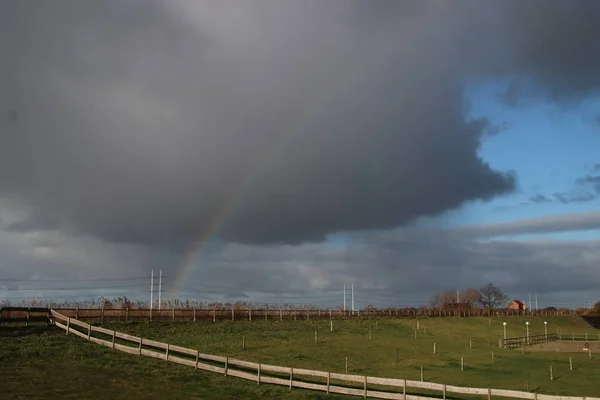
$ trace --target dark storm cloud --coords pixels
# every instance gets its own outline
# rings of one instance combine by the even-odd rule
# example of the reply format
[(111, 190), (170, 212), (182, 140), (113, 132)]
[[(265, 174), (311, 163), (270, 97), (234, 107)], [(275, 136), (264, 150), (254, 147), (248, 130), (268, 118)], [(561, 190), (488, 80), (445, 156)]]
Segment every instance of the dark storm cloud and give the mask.
[(53, 230), (58, 228), (59, 224), (55, 220), (50, 217), (46, 215), (41, 215), (37, 216), (34, 216), (11, 223), (3, 227), (1, 219), (0, 221), (0, 225), (5, 230), (9, 232), (21, 233), (34, 231), (39, 230)]
[(9, 116), (0, 120), (0, 193), (39, 211), (11, 229), (23, 230), (55, 225), (63, 231), (86, 233), (117, 242), (185, 243), (229, 215), (221, 235), (225, 240), (252, 243), (313, 241), (337, 231), (389, 228), (457, 207), (469, 200), (491, 198), (515, 190), (514, 176), (491, 168), (477, 154), (483, 136), (499, 128), (488, 120), (465, 121), (464, 84), (487, 78), (525, 76), (556, 98), (583, 96), (600, 87), (598, 51), (598, 2), (526, 2), (392, 2), (366, 8), (362, 2), (290, 2), (216, 3), (189, 1), (30, 1), (12, 0), (0, 4), (1, 46), (3, 61), (0, 109)]
[(600, 78), (596, 72), (600, 66), (600, 58), (592, 56), (600, 51), (600, 43), (593, 39), (600, 34), (600, 4), (593, 1), (582, 0), (569, 2), (558, 0), (537, 0), (524, 2), (513, 0), (493, 3), (501, 9), (497, 19), (502, 20), (496, 25), (492, 25), (492, 31), (503, 32), (505, 39), (501, 48), (497, 50), (505, 62), (503, 71), (512, 73), (526, 82), (538, 84), (541, 90), (556, 100), (572, 100), (588, 94), (599, 94)]

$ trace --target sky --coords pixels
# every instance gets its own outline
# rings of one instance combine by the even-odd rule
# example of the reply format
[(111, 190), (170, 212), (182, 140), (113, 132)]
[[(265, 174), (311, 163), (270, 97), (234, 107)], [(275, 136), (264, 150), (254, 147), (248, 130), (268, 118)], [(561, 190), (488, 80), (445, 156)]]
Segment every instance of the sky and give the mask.
[(163, 299), (342, 306), (344, 285), (355, 289), (355, 307), (426, 305), (435, 292), (481, 287), (491, 281), (514, 299), (538, 298), (538, 306), (576, 307), (600, 300), (600, 61), (600, 3), (586, 0), (477, 1), (473, 0), (393, 2), (264, 0), (217, 2), (190, 0), (58, 0), (53, 2), (0, 0), (0, 300), (23, 301), (39, 298), (64, 302), (116, 296), (148, 300), (151, 272), (162, 273)]

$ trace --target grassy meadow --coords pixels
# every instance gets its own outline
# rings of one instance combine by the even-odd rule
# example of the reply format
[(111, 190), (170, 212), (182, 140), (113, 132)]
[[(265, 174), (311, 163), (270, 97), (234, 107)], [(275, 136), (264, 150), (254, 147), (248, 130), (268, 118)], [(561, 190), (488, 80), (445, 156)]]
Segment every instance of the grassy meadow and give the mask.
[[(599, 332), (570, 317), (511, 317), (506, 319), (468, 318), (394, 319), (333, 321), (333, 333), (328, 320), (290, 321), (152, 322), (105, 324), (105, 327), (147, 338), (196, 349), (202, 352), (270, 364), (344, 373), (348, 357), (348, 372), (373, 376), (421, 380), (421, 366), (424, 380), (461, 386), (487, 387), (534, 391), (547, 394), (600, 397), (600, 355), (589, 358), (587, 353), (547, 352), (500, 349), (497, 342), (503, 335), (502, 322), (506, 321), (508, 337), (525, 336), (525, 321), (530, 321), (530, 335), (544, 334), (544, 321), (548, 321), (548, 332), (588, 333), (597, 337)], [(279, 397), (285, 399), (335, 399), (344, 397), (268, 385), (262, 385), (149, 358), (130, 355), (102, 347), (65, 333), (56, 327), (2, 328), (0, 332), (0, 385), (3, 389), (0, 398), (12, 391), (14, 395), (5, 398), (46, 398), (52, 394), (67, 399), (73, 398), (222, 399), (251, 399)], [(549, 365), (553, 365), (554, 381), (549, 378)], [(464, 358), (464, 372), (460, 370), (460, 357)], [(574, 371), (569, 370), (569, 356), (573, 361)], [(244, 335), (246, 339), (246, 349), (241, 348)], [(419, 330), (414, 338), (418, 320)]]

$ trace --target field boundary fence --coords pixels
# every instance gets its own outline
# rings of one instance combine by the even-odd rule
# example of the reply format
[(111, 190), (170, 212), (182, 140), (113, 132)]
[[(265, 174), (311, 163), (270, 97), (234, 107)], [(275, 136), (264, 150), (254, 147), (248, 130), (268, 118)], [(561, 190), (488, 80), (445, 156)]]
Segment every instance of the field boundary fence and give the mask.
[[(261, 384), (273, 384), (293, 388), (301, 388), (329, 393), (356, 396), (367, 398), (413, 400), (438, 399), (446, 399), (448, 395), (458, 394), (486, 396), (488, 400), (494, 397), (535, 400), (600, 400), (594, 397), (579, 397), (548, 395), (512, 390), (464, 387), (437, 383), (391, 378), (372, 377), (363, 375), (349, 374), (271, 365), (246, 361), (228, 357), (200, 353), (200, 351), (160, 342), (92, 325), (60, 313), (51, 309), (51, 320), (54, 325), (66, 331), (67, 335), (72, 334), (88, 341), (131, 354), (151, 357), (203, 370), (248, 380)], [(431, 397), (413, 394), (418, 389), (439, 392), (437, 396)]]
[[(475, 309), (468, 311), (459, 311), (431, 309), (422, 310), (416, 309), (384, 309), (362, 310), (322, 309), (266, 308), (259, 309), (251, 308), (188, 308), (150, 309), (128, 308), (78, 308), (53, 308), (65, 315), (82, 321), (115, 322), (124, 322), (144, 320), (157, 321), (223, 321), (230, 320), (235, 321), (246, 320), (250, 321), (275, 320), (348, 319), (352, 318), (371, 319), (454, 317), (504, 317), (523, 316), (523, 314), (513, 310), (496, 310), (492, 312)], [(19, 322), (36, 320), (41, 321), (48, 320), (49, 308), (33, 307), (1, 307), (0, 312), (0, 322)], [(545, 316), (560, 316), (570, 314), (559, 309), (538, 314)]]
[(558, 333), (558, 340), (563, 341), (600, 341), (600, 333), (596, 334), (586, 333)]
[(509, 338), (503, 339), (499, 339), (499, 347), (512, 348), (534, 345), (551, 341), (559, 340), (559, 335), (555, 333), (550, 334), (534, 335), (528, 336)]
[(50, 309), (41, 307), (0, 307), (0, 324), (3, 322), (25, 322), (26, 326), (33, 322), (49, 322), (50, 318)]

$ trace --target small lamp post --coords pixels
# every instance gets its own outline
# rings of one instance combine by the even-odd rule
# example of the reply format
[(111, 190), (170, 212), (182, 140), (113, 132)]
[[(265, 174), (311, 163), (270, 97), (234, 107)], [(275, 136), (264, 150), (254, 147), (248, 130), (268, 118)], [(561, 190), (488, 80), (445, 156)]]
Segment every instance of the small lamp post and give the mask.
[(529, 344), (529, 321), (526, 321), (526, 332), (527, 344)]
[(506, 322), (503, 322), (504, 335), (504, 339), (508, 338), (507, 337), (507, 333), (506, 330), (507, 324)]
[(547, 335), (548, 335), (547, 332), (547, 321), (544, 321), (545, 334), (545, 338), (546, 342), (548, 338)]

